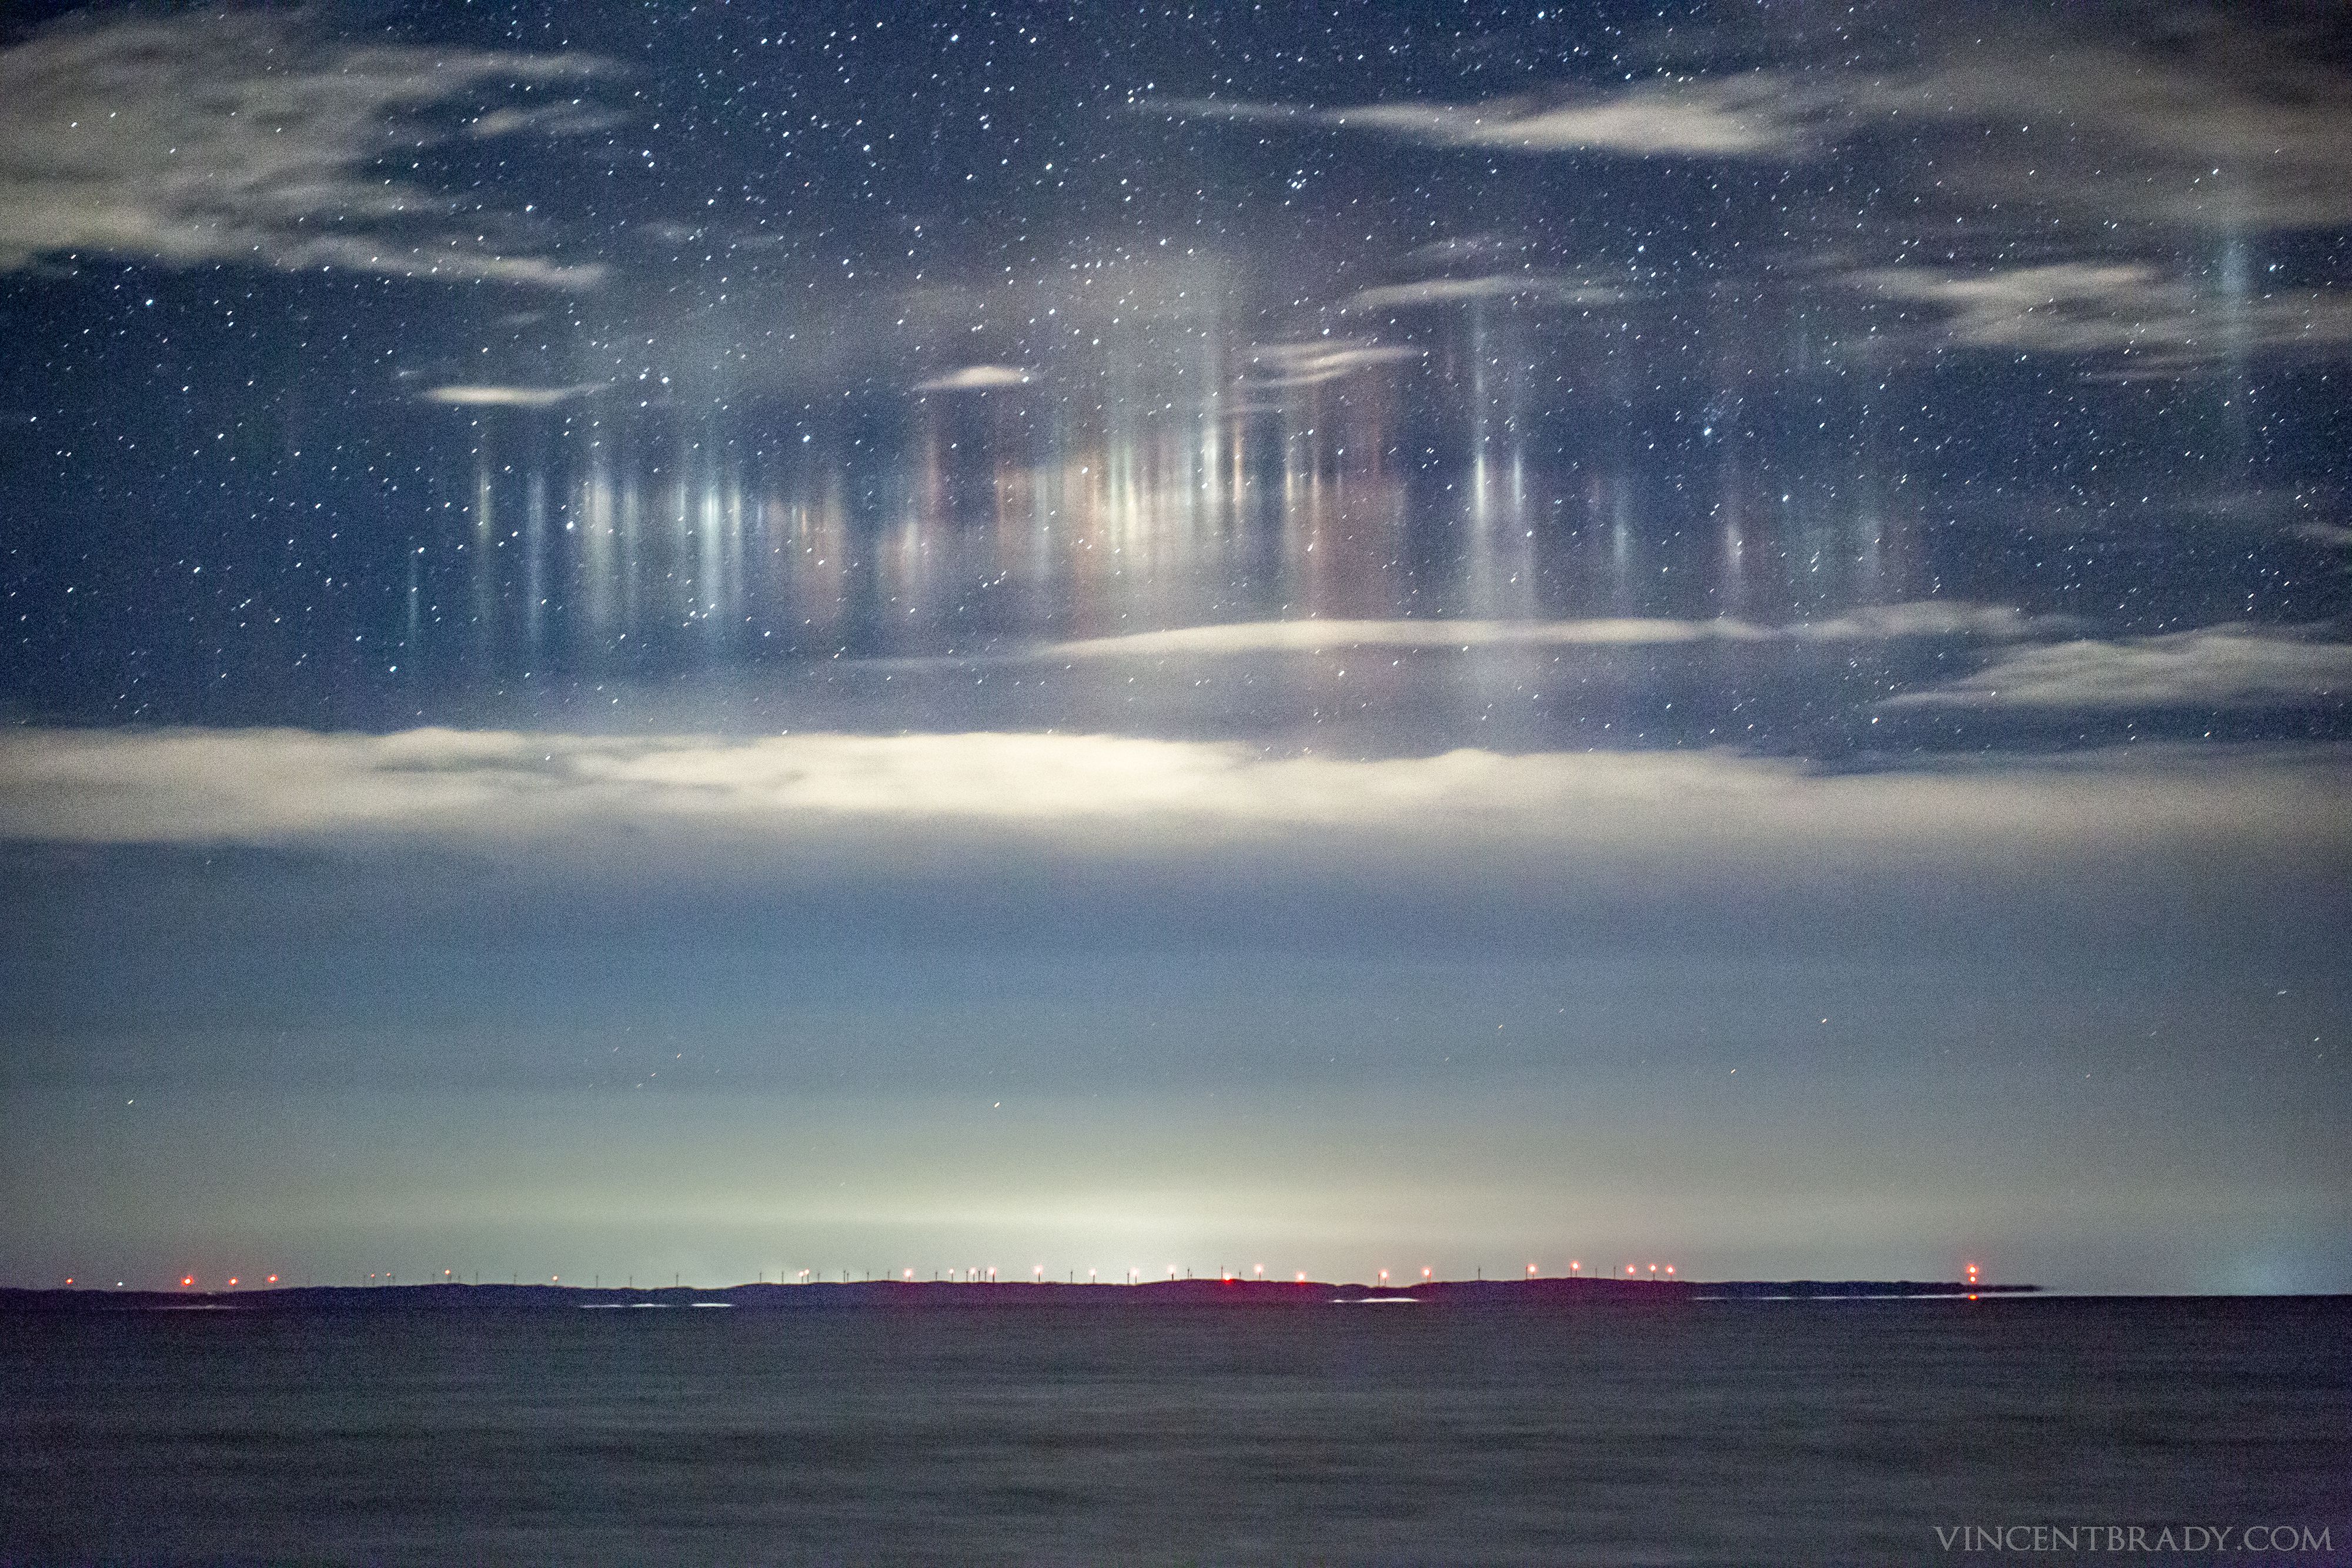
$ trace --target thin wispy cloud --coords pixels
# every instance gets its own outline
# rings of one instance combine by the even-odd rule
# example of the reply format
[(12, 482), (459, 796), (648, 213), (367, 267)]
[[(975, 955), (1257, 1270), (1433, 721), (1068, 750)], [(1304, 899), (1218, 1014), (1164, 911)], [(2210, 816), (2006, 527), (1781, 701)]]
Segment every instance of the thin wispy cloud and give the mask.
[(497, 406), (540, 408), (553, 406), (605, 390), (609, 382), (590, 382), (563, 386), (536, 386), (492, 384), (452, 384), (433, 388), (421, 394), (426, 401), (459, 406)]
[[(283, 270), (324, 269), (575, 289), (599, 281), (597, 266), (564, 260), (514, 212), (484, 211), (420, 184), (384, 175), (378, 164), (439, 141), (562, 132), (602, 122), (600, 111), (576, 96), (593, 67), (572, 56), (320, 42), (295, 16), (208, 10), (182, 16), (143, 14), (51, 26), (1, 52), (0, 269), (21, 268), (49, 256), (96, 254), (180, 264), (243, 263)], [(544, 104), (509, 101), (532, 91), (562, 98)]]
[(1135, 101), (1138, 110), (1185, 119), (1276, 121), (1345, 131), (1362, 131), (1439, 145), (1535, 153), (1596, 152), (1637, 156), (1743, 158), (1803, 156), (1819, 148), (1818, 122), (1828, 104), (1787, 76), (1757, 70), (1727, 77), (1675, 77), (1615, 90), (1554, 89), (1468, 103), (1404, 101), (1329, 109), (1255, 100), (1145, 98)]
[(1922, 267), (1874, 268), (1855, 275), (1855, 283), (1884, 298), (1927, 306), (1939, 314), (1931, 329), (1933, 342), (1968, 348), (2059, 354), (2116, 356), (2149, 371), (2171, 372), (2223, 362), (2255, 352), (2323, 351), (2352, 344), (2352, 296), (2331, 290), (2232, 289), (2216, 281), (2196, 281), (2140, 262), (2066, 262), (1972, 272)]
[(1492, 299), (1511, 299), (1565, 306), (1600, 306), (1622, 303), (1632, 296), (1625, 287), (1559, 276), (1528, 273), (1499, 273), (1464, 277), (1444, 277), (1363, 288), (1340, 302), (1343, 312), (1372, 313), (1456, 305)]
[(995, 390), (1025, 386), (1036, 379), (1033, 372), (1021, 367), (997, 364), (979, 364), (966, 367), (915, 383), (913, 390), (919, 392), (944, 392)]
[(1425, 350), (1408, 345), (1381, 344), (1369, 338), (1322, 338), (1253, 346), (1248, 356), (1255, 373), (1252, 385), (1265, 388), (1296, 388), (1322, 384), (1377, 366), (1412, 361), (1422, 358)]
[[(1564, 83), (1476, 101), (1409, 100), (1335, 106), (1260, 99), (1139, 98), (1135, 110), (1184, 120), (1382, 138), (1472, 152), (1850, 167), (1863, 177), (1789, 193), (1787, 236), (1853, 235), (1808, 258), (1816, 274), (1845, 277), (1867, 300), (1905, 313), (1895, 331), (1858, 319), (1851, 347), (1858, 357), (1916, 360), (1953, 349), (2107, 360), (2081, 370), (2097, 379), (2190, 378), (2256, 355), (2337, 361), (2352, 350), (2352, 299), (2309, 267), (2249, 262), (2247, 246), (2264, 235), (2352, 223), (2352, 74), (2329, 39), (2215, 11), (2190, 18), (2137, 15), (2100, 31), (2073, 21), (2003, 13), (1922, 51), (1934, 28), (1865, 27), (1827, 57), (1796, 38), (1687, 31), (1676, 39), (1685, 59), (1766, 60), (1762, 67), (1688, 69), (1634, 81)], [(1542, 284), (1527, 269), (1365, 287), (1340, 300), (1341, 310), (1372, 314), (1510, 297), (1601, 307), (1625, 298), (1567, 278)], [(2184, 267), (2184, 233), (2192, 256), (2220, 237), (2238, 264)]]
[[(1748, 38), (1780, 59), (1770, 68), (1677, 72), (1624, 85), (1565, 84), (1476, 101), (1410, 100), (1332, 107), (1261, 99), (1139, 97), (1134, 110), (1181, 119), (1288, 125), (1489, 152), (1798, 162), (1883, 139), (1902, 146), (1906, 164), (1936, 170), (1910, 213), (1890, 205), (1877, 216), (1882, 228), (1920, 225), (1940, 246), (2047, 224), (2053, 214), (2243, 233), (2321, 227), (2352, 221), (2352, 131), (2340, 107), (2352, 94), (2352, 76), (2329, 41), (2211, 12), (2194, 23), (2177, 17), (2161, 36), (2134, 37), (2005, 14), (1921, 61), (1790, 58), (1787, 40)], [(1935, 138), (1932, 165), (1918, 162), (1919, 136)], [(1704, 36), (1681, 39), (1705, 54)]]
[(1732, 617), (1693, 619), (1632, 617), (1532, 621), (1416, 619), (1303, 619), (1198, 626), (1054, 643), (1037, 652), (1037, 657), (1072, 659), (1202, 656), (1367, 649), (1440, 652), (1503, 647), (1583, 647), (1654, 646), (1710, 643), (1855, 642), (1920, 636), (2013, 640), (2062, 632), (2074, 624), (2063, 617), (2027, 615), (2012, 608), (1968, 602), (1931, 601), (1858, 609), (1820, 621), (1769, 624)]
[(2040, 209), (2068, 206), (2098, 217), (2242, 232), (2315, 227), (2352, 221), (2352, 132), (2341, 110), (2352, 89), (2339, 49), (2297, 32), (2216, 11), (2163, 39), (2125, 40), (2049, 26), (1981, 37), (1922, 71), (1850, 80), (1842, 89), (1858, 110), (1916, 122), (1999, 125), (2046, 152), (2033, 157), (1956, 148), (1949, 176), (1966, 193)]
[(1891, 699), (1889, 706), (2023, 707), (2046, 709), (2235, 708), (2342, 701), (2352, 696), (2352, 644), (2256, 629), (2212, 628), (2164, 635), (2112, 641), (2077, 640), (2013, 652), (1963, 679)]

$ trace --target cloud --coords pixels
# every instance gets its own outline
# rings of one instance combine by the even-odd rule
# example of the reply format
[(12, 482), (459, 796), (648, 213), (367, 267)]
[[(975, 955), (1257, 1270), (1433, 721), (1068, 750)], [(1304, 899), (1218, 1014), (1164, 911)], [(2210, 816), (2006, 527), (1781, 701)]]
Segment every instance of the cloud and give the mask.
[(2193, 21), (2174, 16), (2169, 33), (2121, 38), (2050, 26), (1983, 38), (1922, 70), (1872, 78), (1849, 78), (1841, 89), (1858, 111), (1929, 122), (1983, 122), (2044, 138), (1996, 153), (1958, 148), (1952, 172), (1965, 192), (2038, 207), (2076, 206), (2104, 223), (2120, 218), (2232, 231), (2330, 226), (2352, 221), (2352, 140), (2341, 110), (2352, 83), (2329, 39), (2311, 37), (2274, 20), (2241, 20), (2217, 11)]
[(1520, 298), (1569, 306), (1597, 306), (1622, 303), (1632, 296), (1626, 288), (1559, 276), (1506, 272), (1475, 277), (1441, 277), (1363, 288), (1343, 301), (1340, 309), (1351, 312), (1380, 312), (1496, 298)]
[(1893, 846), (1969, 858), (2040, 849), (2122, 849), (2169, 832), (2248, 831), (2342, 847), (2352, 835), (2352, 772), (2333, 750), (2226, 758), (2147, 747), (2001, 768), (1971, 765), (1863, 775), (1822, 775), (1801, 763), (1718, 752), (1452, 753), (1379, 759), (1270, 755), (1247, 745), (1032, 733), (640, 737), (423, 729), (379, 737), (262, 730), (142, 732), (21, 731), (0, 739), (0, 837), (52, 842), (285, 846), (412, 842), (468, 848), (625, 873), (629, 863), (755, 873), (851, 843), (908, 863), (929, 863), (943, 844), (996, 856), (1056, 852), (1185, 859), (1217, 841), (1382, 860), (1566, 854), (1587, 865), (1676, 862), (1704, 868), (1863, 865)]
[(460, 406), (498, 406), (545, 408), (604, 390), (609, 383), (593, 382), (566, 386), (549, 387), (478, 384), (454, 384), (433, 388), (421, 394), (425, 400)]
[(1876, 268), (1855, 274), (1856, 283), (1892, 299), (1927, 304), (1942, 311), (1937, 340), (1969, 348), (2063, 354), (2137, 356), (2137, 367), (2162, 373), (2225, 361), (2253, 351), (2335, 349), (2352, 342), (2352, 293), (2300, 289), (2234, 294), (2137, 262), (2059, 262), (1969, 272), (1920, 267)]
[(2030, 637), (2073, 626), (2059, 617), (2030, 617), (2010, 607), (1933, 601), (1858, 609), (1831, 619), (1774, 626), (1727, 617), (1701, 620), (1627, 617), (1559, 621), (1423, 620), (1293, 620), (1208, 625), (1061, 643), (1040, 649), (1035, 656), (1049, 658), (1159, 657), (1368, 648), (1436, 651), (1492, 647), (1602, 647), (1723, 643), (1870, 641), (1908, 636), (1963, 636), (2004, 640)]
[(1816, 125), (1830, 104), (1787, 75), (1754, 71), (1723, 77), (1675, 77), (1609, 92), (1560, 89), (1466, 104), (1406, 101), (1325, 110), (1272, 102), (1205, 99), (1142, 99), (1135, 108), (1178, 118), (1284, 121), (1334, 129), (1366, 131), (1440, 145), (1529, 152), (1595, 152), (1640, 156), (1721, 157), (1782, 157), (1808, 155), (1822, 144)]
[(996, 364), (971, 365), (917, 383), (913, 390), (919, 392), (980, 391), (1017, 387), (1030, 384), (1035, 378), (1032, 372), (1023, 368)]
[[(467, 211), (440, 193), (383, 178), (377, 162), (460, 133), (497, 136), (577, 128), (586, 111), (568, 95), (593, 68), (576, 57), (529, 53), (320, 43), (283, 16), (207, 11), (176, 16), (138, 15), (50, 26), (0, 53), (0, 269), (23, 268), (43, 256), (89, 252), (185, 265), (236, 262), (290, 270), (330, 267), (399, 276), (581, 288), (598, 281), (597, 267), (562, 262), (521, 237), (517, 214)], [(490, 93), (542, 88), (564, 91), (566, 102), (527, 107), (488, 103)]]
[(1412, 346), (1383, 345), (1366, 338), (1324, 338), (1255, 345), (1248, 351), (1251, 363), (1265, 373), (1255, 379), (1253, 385), (1263, 388), (1302, 387), (1322, 384), (1378, 365), (1409, 361), (1422, 358), (1425, 350)]
[[(2025, 231), (2045, 237), (2053, 211), (2096, 223), (2105, 249), (2130, 241), (2107, 226), (2116, 220), (2231, 232), (2331, 227), (2352, 221), (2352, 138), (2340, 108), (2352, 91), (2334, 29), (2150, 7), (2103, 28), (2011, 14), (1980, 19), (1922, 59), (1917, 43), (1940, 32), (1899, 20), (1873, 38), (1869, 27), (1836, 33), (1837, 56), (1805, 55), (1806, 43), (1793, 35), (1716, 36), (1718, 52), (1772, 56), (1771, 68), (1672, 74), (1614, 88), (1570, 85), (1474, 102), (1405, 101), (1331, 109), (1271, 100), (1138, 98), (1134, 109), (1182, 119), (1238, 120), (1367, 132), (1437, 145), (1491, 151), (1800, 162), (1850, 143), (1883, 142), (1909, 169), (1936, 171), (1916, 184), (1908, 223), (1939, 247)], [(1881, 232), (1904, 221), (1891, 202), (1873, 213)]]
[(488, 140), (524, 133), (545, 135), (579, 135), (613, 128), (624, 122), (624, 116), (601, 107), (575, 100), (565, 103), (536, 107), (498, 109), (477, 116), (466, 126), (468, 138)]
[(2253, 706), (2310, 704), (2352, 694), (2352, 645), (2278, 632), (2224, 627), (2123, 641), (2073, 641), (2011, 653), (1960, 681), (1890, 699), (1888, 706), (1989, 706), (2074, 709)]
[(1610, 93), (1541, 95), (1510, 98), (1467, 105), (1393, 103), (1333, 111), (1328, 121), (1454, 145), (1528, 152), (1607, 152), (1644, 156), (1744, 157), (1802, 155), (1818, 145), (1811, 127), (1822, 105), (1782, 75), (1759, 71), (1725, 78), (1678, 78)]

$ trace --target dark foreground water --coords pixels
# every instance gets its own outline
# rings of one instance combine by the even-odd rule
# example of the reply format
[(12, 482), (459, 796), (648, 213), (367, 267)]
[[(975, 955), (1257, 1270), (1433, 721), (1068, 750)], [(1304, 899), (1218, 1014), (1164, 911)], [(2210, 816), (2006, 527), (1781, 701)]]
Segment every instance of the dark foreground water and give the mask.
[[(2117, 1526), (2261, 1529), (2265, 1548), (2326, 1538), (2325, 1549), (2228, 1553), (2229, 1561), (2352, 1561), (2352, 1301), (1741, 1301), (1539, 1312), (1425, 1307), (580, 1312), (399, 1314), (163, 1312), (0, 1318), (0, 1561), (1760, 1563), (2007, 1560), (2034, 1542), (2010, 1528), (2006, 1555), (1937, 1527)], [(2208, 1561), (2214, 1553), (2147, 1552), (2143, 1561)]]

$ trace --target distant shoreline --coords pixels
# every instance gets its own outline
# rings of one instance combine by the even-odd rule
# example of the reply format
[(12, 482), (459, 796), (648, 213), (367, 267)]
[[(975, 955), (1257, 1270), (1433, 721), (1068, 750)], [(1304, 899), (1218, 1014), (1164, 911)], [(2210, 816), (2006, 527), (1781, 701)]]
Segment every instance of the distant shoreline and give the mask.
[(267, 1312), (342, 1311), (530, 1312), (559, 1309), (724, 1308), (766, 1312), (859, 1307), (961, 1310), (1048, 1306), (1113, 1311), (1145, 1305), (1239, 1307), (1395, 1305), (1546, 1307), (1612, 1303), (1681, 1303), (1715, 1300), (1948, 1299), (2031, 1294), (2042, 1289), (2035, 1284), (1902, 1281), (1656, 1281), (1580, 1277), (1432, 1282), (1393, 1287), (1350, 1282), (1207, 1279), (1083, 1284), (1024, 1280), (977, 1282), (895, 1280), (740, 1284), (719, 1288), (442, 1282), (410, 1285), (278, 1286), (228, 1291), (137, 1291), (88, 1287), (44, 1289), (0, 1288), (0, 1312), (242, 1311)]

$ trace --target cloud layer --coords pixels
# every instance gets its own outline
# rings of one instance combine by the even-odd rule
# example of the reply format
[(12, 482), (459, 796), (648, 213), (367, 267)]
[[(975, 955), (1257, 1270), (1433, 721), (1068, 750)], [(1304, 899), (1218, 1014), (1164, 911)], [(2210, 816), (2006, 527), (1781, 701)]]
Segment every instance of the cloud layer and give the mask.
[[(488, 137), (575, 130), (596, 115), (573, 94), (590, 68), (579, 59), (541, 54), (315, 43), (299, 25), (279, 16), (208, 11), (177, 16), (140, 15), (49, 27), (0, 54), (0, 269), (21, 268), (46, 256), (88, 252), (184, 264), (236, 262), (283, 269), (330, 267), (401, 276), (578, 288), (598, 281), (598, 267), (562, 261), (524, 235), (513, 214), (459, 211), (447, 197), (374, 172), (377, 162), (459, 133)], [(528, 103), (491, 100), (520, 91), (542, 96)]]
[(1997, 862), (2014, 853), (2123, 851), (2155, 839), (2229, 835), (2341, 850), (2352, 835), (2352, 776), (2336, 752), (2276, 753), (2220, 758), (2141, 749), (2025, 766), (1825, 776), (1797, 763), (1717, 752), (1501, 753), (1476, 749), (1372, 761), (1312, 755), (1270, 756), (1245, 745), (1030, 733), (644, 738), (425, 729), (379, 737), (290, 731), (21, 732), (0, 741), (0, 838), (62, 842), (284, 845), (421, 841), (618, 866), (643, 850), (674, 871), (706, 852), (726, 866), (789, 862), (828, 843), (960, 842), (1001, 853), (1194, 854), (1211, 841), (1323, 844), (1343, 856), (1570, 855), (1580, 866), (1659, 864), (1831, 872), (1897, 855)]

